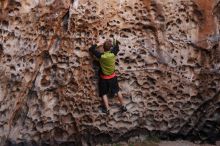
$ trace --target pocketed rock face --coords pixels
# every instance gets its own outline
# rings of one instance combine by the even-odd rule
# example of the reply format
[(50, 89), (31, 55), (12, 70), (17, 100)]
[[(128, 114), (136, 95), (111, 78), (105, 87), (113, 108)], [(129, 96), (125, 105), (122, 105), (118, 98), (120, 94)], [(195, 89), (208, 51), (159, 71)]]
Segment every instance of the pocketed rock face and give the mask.
[[(167, 134), (161, 138), (178, 137), (194, 140), (213, 141), (220, 138), (220, 49), (219, 45), (220, 35), (220, 2), (212, 0), (159, 0), (155, 1), (145, 0), (43, 0), (20, 1), (3, 0), (0, 4), (0, 83), (0, 141), (3, 145), (7, 140), (8, 143), (47, 144), (53, 145), (60, 144), (75, 144), (79, 145), (86, 144), (106, 143), (118, 141), (142, 134), (148, 134), (152, 131)], [(112, 111), (110, 116), (100, 113), (99, 108), (102, 98), (98, 97), (97, 80), (97, 67), (88, 51), (89, 46), (99, 40), (113, 37), (121, 41), (121, 45), (117, 60), (117, 71), (119, 83), (127, 105), (128, 112), (121, 114), (116, 99), (110, 99)]]

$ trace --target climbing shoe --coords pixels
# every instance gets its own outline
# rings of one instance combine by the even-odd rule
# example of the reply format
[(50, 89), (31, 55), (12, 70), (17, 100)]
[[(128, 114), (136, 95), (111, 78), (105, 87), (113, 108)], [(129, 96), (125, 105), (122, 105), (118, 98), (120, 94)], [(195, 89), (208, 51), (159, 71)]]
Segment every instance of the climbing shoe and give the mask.
[(124, 106), (121, 106), (120, 110), (122, 111), (120, 112), (126, 112), (127, 110), (128, 109)]
[(110, 114), (110, 110), (108, 109), (103, 109), (103, 113), (104, 113), (108, 115)]
[(109, 115), (110, 114), (110, 110), (108, 110), (110, 109), (106, 110), (106, 114)]

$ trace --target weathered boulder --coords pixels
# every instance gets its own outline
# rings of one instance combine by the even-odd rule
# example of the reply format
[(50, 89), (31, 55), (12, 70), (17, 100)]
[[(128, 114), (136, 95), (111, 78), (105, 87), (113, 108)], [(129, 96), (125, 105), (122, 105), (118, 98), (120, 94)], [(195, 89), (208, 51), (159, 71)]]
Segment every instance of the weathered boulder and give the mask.
[[(127, 139), (133, 136), (144, 134), (156, 133), (162, 138), (178, 138), (213, 142), (220, 138), (220, 49), (219, 45), (220, 35), (220, 0), (207, 0), (1, 0), (0, 5), (0, 142), (9, 144), (24, 143), (28, 145), (48, 144), (53, 145), (59, 144), (94, 145), (98, 143), (108, 143)], [(110, 99), (112, 111), (110, 117), (100, 112), (101, 99), (98, 95), (97, 88), (97, 67), (88, 51), (89, 46), (99, 40), (113, 37), (121, 42), (120, 50), (117, 60), (117, 71), (119, 83), (127, 105), (128, 112), (120, 113), (116, 98)]]

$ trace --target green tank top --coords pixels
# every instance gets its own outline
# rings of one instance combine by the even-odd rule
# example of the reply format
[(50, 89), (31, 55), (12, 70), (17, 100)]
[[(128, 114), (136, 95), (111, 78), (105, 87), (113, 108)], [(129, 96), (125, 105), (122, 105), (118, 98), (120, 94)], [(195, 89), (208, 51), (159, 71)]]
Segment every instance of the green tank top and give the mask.
[(115, 64), (116, 56), (114, 55), (115, 54), (109, 51), (108, 51), (106, 52), (105, 52), (102, 54), (100, 59), (99, 60), (102, 71), (103, 74), (106, 75), (110, 75), (114, 73), (115, 69)]

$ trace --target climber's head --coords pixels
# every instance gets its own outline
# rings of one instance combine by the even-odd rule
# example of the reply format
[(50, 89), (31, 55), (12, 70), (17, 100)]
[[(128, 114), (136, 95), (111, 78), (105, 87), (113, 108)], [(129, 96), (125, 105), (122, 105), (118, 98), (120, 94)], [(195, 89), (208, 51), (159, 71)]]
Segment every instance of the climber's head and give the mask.
[(112, 41), (109, 39), (107, 39), (103, 45), (104, 51), (108, 51), (112, 48), (113, 44), (112, 46)]

